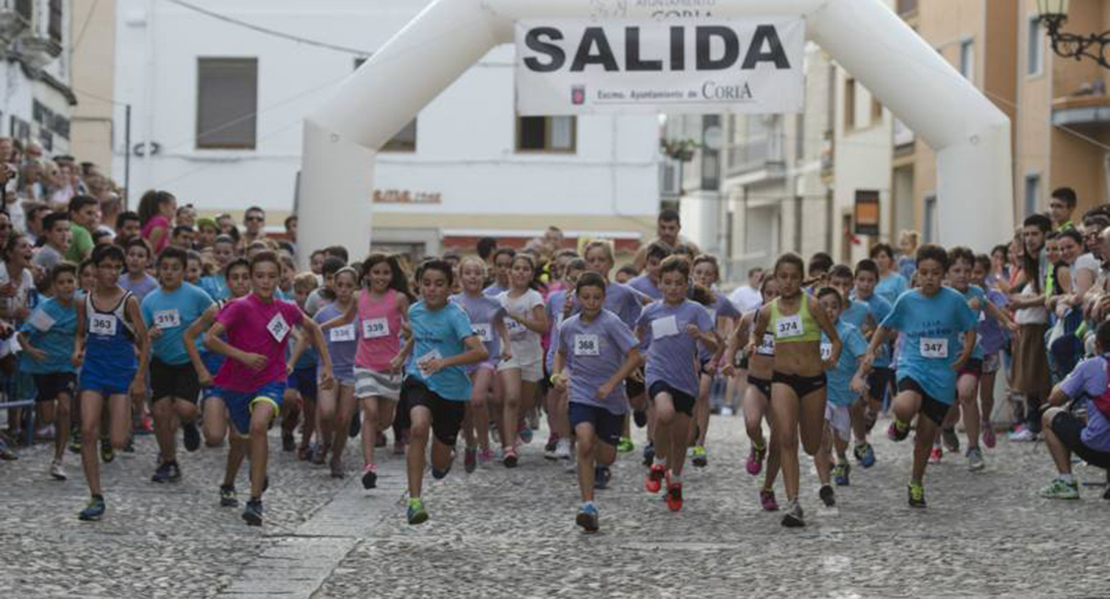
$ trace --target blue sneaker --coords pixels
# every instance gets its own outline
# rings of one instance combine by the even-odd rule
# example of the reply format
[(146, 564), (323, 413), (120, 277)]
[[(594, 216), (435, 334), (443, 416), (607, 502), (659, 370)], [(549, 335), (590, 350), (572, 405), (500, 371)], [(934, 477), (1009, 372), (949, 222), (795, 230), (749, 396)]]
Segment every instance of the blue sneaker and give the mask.
[(533, 432), (531, 428), (526, 426), (521, 429), (519, 433), (519, 437), (522, 443), (529, 444), (533, 441)]
[(407, 520), (410, 525), (418, 525), (427, 521), (429, 516), (423, 505), (422, 499), (418, 498), (414, 498), (409, 500), (407, 512)]
[(833, 473), (836, 486), (850, 486), (850, 464), (846, 463), (842, 463), (834, 465)]
[(576, 524), (584, 529), (585, 532), (597, 532), (599, 529), (599, 516), (597, 508), (591, 504), (584, 504), (576, 516)]
[(857, 460), (863, 468), (870, 468), (875, 464), (876, 460), (873, 447), (867, 442), (855, 444), (853, 452)]
[(106, 509), (106, 505), (102, 496), (92, 496), (86, 508), (79, 513), (79, 519), (83, 521), (99, 521), (103, 515)]
[(244, 511), (242, 517), (248, 525), (255, 526), (261, 526), (263, 522), (263, 507), (261, 499), (250, 499), (247, 503)]
[(595, 466), (594, 475), (595, 473), (594, 489), (607, 489), (611, 478), (611, 472), (608, 466)]
[(156, 483), (166, 483), (170, 481), (172, 476), (172, 462), (162, 462), (157, 468), (151, 480)]

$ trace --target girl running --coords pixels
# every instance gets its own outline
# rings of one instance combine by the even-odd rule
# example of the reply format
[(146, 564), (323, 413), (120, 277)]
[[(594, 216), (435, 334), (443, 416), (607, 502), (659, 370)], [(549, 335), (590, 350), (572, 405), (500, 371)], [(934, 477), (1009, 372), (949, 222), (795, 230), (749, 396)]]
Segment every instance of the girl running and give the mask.
[[(332, 454), (330, 469), (332, 478), (344, 478), (345, 474), (342, 465), (342, 456), (347, 441), (348, 431), (357, 408), (354, 365), (359, 342), (357, 322), (325, 329), (336, 384), (333, 388), (319, 391), (317, 406), (317, 418), (320, 434), (320, 443), (313, 458), (313, 463), (322, 464), (329, 448)], [(324, 306), (315, 314), (314, 319), (323, 328), (325, 324), (347, 313), (355, 304), (355, 294), (360, 280), (357, 271), (351, 267), (343, 267), (333, 274), (332, 288), (335, 295), (335, 301)]]
[[(566, 264), (563, 270), (562, 288), (551, 294), (547, 300), (547, 313), (552, 326), (553, 335), (545, 359), (546, 372), (554, 373), (555, 358), (559, 350), (559, 342), (558, 327), (566, 320), (573, 302), (568, 300), (575, 292), (577, 281), (586, 269), (585, 261), (579, 258), (574, 258)], [(568, 411), (567, 394), (553, 386), (548, 389), (545, 408), (547, 412), (550, 429), (557, 438), (555, 446), (550, 449), (545, 457), (555, 460), (570, 458), (570, 443), (572, 431), (567, 417)], [(631, 439), (623, 435), (617, 449), (624, 445), (631, 446)], [(630, 447), (625, 451), (632, 451)]]
[[(802, 291), (801, 285), (805, 275), (803, 262), (796, 254), (787, 253), (776, 261), (774, 273), (779, 282), (780, 296), (772, 303), (760, 309), (754, 328), (752, 340), (761, 339), (768, 330), (775, 335), (775, 363), (771, 389), (772, 425), (778, 434), (781, 464), (789, 507), (782, 520), (783, 527), (800, 527), (805, 525), (803, 511), (799, 502), (799, 466), (798, 449), (799, 427), (802, 444), (807, 454), (814, 455), (820, 448), (825, 423), (826, 385), (825, 370), (838, 362), (842, 348), (841, 340), (826, 313), (819, 308), (816, 301)], [(831, 348), (828, 358), (822, 359), (820, 344), (822, 331), (828, 336)]]
[[(280, 262), (274, 253), (262, 250), (251, 259), (250, 266), (252, 293), (225, 306), (207, 332), (204, 340), (209, 349), (230, 358), (224, 362), (215, 378), (230, 415), (233, 436), (249, 437), (251, 468), (251, 496), (242, 516), (249, 525), (262, 525), (263, 507), (261, 498), (267, 484), (268, 430), (272, 420), (278, 416), (284, 396), (286, 378), (286, 352), (292, 327), (301, 326), (308, 331), (324, 365), (320, 384), (323, 389), (333, 386), (331, 362), (323, 335), (316, 323), (306, 318), (297, 305), (275, 298), (281, 270)], [(233, 485), (236, 473), (230, 460), (223, 484)]]
[[(719, 280), (719, 267), (715, 257), (703, 254), (695, 258), (693, 264), (693, 282), (709, 293), (709, 303), (706, 307), (719, 339), (728, 339), (740, 314), (726, 296), (713, 291)], [(693, 445), (692, 464), (696, 467), (706, 467), (708, 460), (708, 454), (705, 446), (710, 418), (710, 392), (719, 367), (724, 349), (722, 346), (716, 354), (702, 353), (699, 359), (703, 362), (695, 410), (694, 428), (691, 440)]]
[(137, 299), (118, 285), (125, 258), (123, 251), (116, 246), (102, 245), (94, 249), (92, 259), (97, 275), (96, 285), (77, 306), (77, 329), (72, 364), (81, 368), (79, 381), (82, 422), (82, 463), (91, 496), (89, 504), (79, 515), (80, 520), (97, 521), (103, 516), (106, 506), (100, 482), (99, 463), (94, 440), (99, 438), (102, 409), (107, 401), (110, 417), (109, 434), (112, 450), (121, 450), (126, 446), (131, 424), (131, 401), (140, 401), (146, 392), (146, 375), (149, 350), (149, 339)]
[(616, 460), (616, 446), (621, 436), (625, 415), (629, 408), (622, 381), (641, 365), (637, 339), (630, 329), (611, 312), (603, 310), (606, 281), (597, 273), (587, 273), (578, 279), (575, 293), (582, 310), (564, 322), (558, 329), (559, 339), (552, 380), (556, 388), (569, 395), (569, 422), (575, 433), (577, 445), (578, 480), (583, 503), (575, 522), (588, 532), (596, 532), (598, 528), (598, 511), (594, 503), (594, 490), (597, 483), (604, 487), (609, 477), (608, 467)]
[(488, 403), (490, 391), (494, 383), (498, 361), (507, 361), (511, 359), (511, 342), (504, 322), (505, 314), (499, 301), (483, 294), (482, 289), (486, 274), (485, 264), (480, 258), (469, 256), (462, 259), (460, 266), (462, 293), (452, 296), (451, 301), (464, 308), (471, 322), (473, 329), (483, 343), (490, 358), (480, 363), (468, 365), (466, 370), (472, 384), (472, 391), (464, 423), (464, 437), (466, 444), (464, 459), (465, 470), (469, 473), (475, 470), (479, 462), (486, 464), (492, 457), (489, 445), (489, 414)]
[(408, 314), (412, 335), (391, 363), (396, 367), (407, 362), (402, 390), (405, 404), (409, 406), (411, 422), (410, 442), (406, 454), (409, 495), (407, 518), (410, 525), (424, 523), (429, 517), (422, 500), (422, 485), (430, 432), (434, 437), (431, 450), (432, 475), (436, 479), (443, 479), (449, 472), (457, 437), (466, 414), (466, 402), (472, 394), (464, 366), (485, 361), (489, 355), (462, 308), (448, 300), (454, 282), (451, 264), (438, 260), (432, 260), (423, 264), (419, 280), (422, 299), (410, 308)]

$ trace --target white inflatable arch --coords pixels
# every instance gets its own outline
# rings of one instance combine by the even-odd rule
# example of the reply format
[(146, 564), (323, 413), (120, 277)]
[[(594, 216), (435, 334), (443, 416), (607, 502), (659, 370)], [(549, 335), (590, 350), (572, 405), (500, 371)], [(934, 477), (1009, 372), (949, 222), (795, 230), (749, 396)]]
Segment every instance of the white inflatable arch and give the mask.
[(300, 246), (307, 249), (342, 243), (357, 256), (369, 245), (374, 162), (376, 151), (443, 90), (495, 46), (513, 41), (513, 24), (518, 19), (557, 18), (607, 19), (620, 18), (652, 18), (661, 6), (689, 5), (714, 17), (801, 16), (806, 19), (807, 34), (864, 85), (937, 153), (939, 242), (970, 245), (981, 252), (1010, 237), (1013, 225), (1010, 120), (955, 70), (937, 52), (879, 0), (701, 0), (684, 3), (662, 3), (651, 0), (434, 0), (341, 85), (336, 94), (306, 119), (298, 211)]

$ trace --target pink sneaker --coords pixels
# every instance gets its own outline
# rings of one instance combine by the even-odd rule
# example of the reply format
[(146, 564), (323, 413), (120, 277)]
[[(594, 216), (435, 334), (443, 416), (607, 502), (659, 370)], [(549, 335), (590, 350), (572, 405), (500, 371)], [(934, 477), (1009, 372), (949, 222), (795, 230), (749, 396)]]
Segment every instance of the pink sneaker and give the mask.
[(981, 424), (982, 432), (982, 441), (987, 448), (994, 448), (996, 445), (996, 434), (993, 427), (989, 421), (985, 421)]
[(760, 474), (764, 457), (766, 453), (766, 446), (762, 449), (757, 449), (753, 444), (746, 462), (746, 469), (749, 474), (753, 476)]
[(761, 490), (759, 494), (762, 508), (765, 511), (776, 511), (779, 509), (773, 490)]
[(487, 449), (480, 451), (478, 455), (479, 464), (484, 465), (488, 464), (493, 458), (493, 454), (491, 450)]

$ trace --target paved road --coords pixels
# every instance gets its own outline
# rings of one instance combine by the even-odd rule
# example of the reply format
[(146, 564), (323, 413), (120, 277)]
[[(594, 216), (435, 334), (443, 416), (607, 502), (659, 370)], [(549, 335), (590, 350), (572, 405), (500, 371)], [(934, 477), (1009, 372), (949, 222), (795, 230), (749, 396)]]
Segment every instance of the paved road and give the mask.
[[(252, 597), (765, 597), (1110, 597), (1107, 551), (1110, 546), (1110, 503), (1099, 498), (1103, 489), (1086, 487), (1079, 502), (1048, 502), (1035, 494), (1053, 475), (1044, 446), (1002, 443), (987, 454), (988, 470), (972, 475), (957, 458), (929, 471), (927, 511), (910, 510), (905, 498), (910, 446), (877, 441), (879, 464), (867, 471), (855, 469), (851, 488), (840, 489), (838, 510), (818, 509), (816, 478), (808, 461), (803, 462), (803, 500), (810, 525), (800, 530), (783, 530), (778, 516), (759, 511), (756, 480), (744, 473), (740, 461), (747, 448), (739, 418), (715, 418), (711, 430), (709, 468), (687, 474), (684, 511), (675, 515), (642, 490), (642, 468), (633, 456), (624, 456), (615, 467), (612, 488), (599, 494), (602, 533), (581, 534), (572, 521), (578, 504), (575, 477), (541, 458), (537, 445), (527, 446), (517, 470), (490, 467), (468, 476), (459, 467), (443, 482), (426, 483), (425, 499), (432, 520), (415, 529), (405, 524), (401, 460), (390, 455), (382, 466), (381, 489), (365, 493), (354, 479), (357, 459), (347, 458), (351, 478), (334, 482), (325, 471), (275, 450), (271, 463), (272, 487), (266, 498), (268, 524), (260, 530), (243, 525), (238, 510), (220, 510), (215, 493), (225, 455), (210, 449), (183, 456), (184, 480), (175, 486), (149, 483), (154, 453), (152, 438), (140, 439), (137, 453), (120, 457), (104, 469), (109, 512), (101, 524), (80, 523), (75, 516), (87, 497), (77, 461), (70, 459), (71, 480), (58, 484), (45, 476), (50, 454), (44, 445), (23, 453), (18, 462), (0, 464), (0, 592), (5, 598)], [(1099, 481), (1102, 473), (1078, 467), (1079, 477)]]

